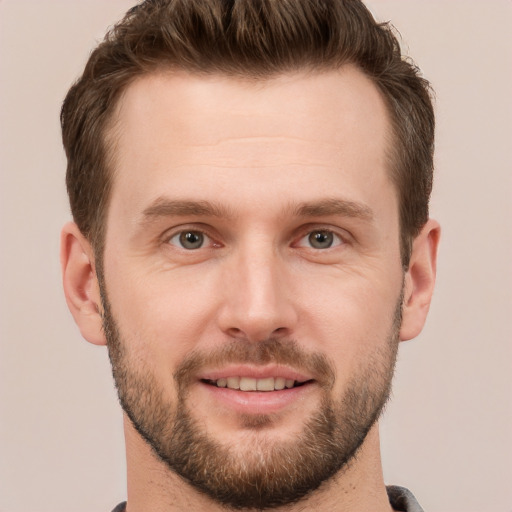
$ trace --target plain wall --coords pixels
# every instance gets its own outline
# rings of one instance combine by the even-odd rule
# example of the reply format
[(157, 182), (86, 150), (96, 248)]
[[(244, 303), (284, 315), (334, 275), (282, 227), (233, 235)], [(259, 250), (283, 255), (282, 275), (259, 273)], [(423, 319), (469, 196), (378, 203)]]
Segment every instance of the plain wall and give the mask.
[[(416, 340), (402, 344), (392, 401), (382, 422), (385, 481), (410, 487), (428, 512), (511, 512), (512, 508), (512, 148), (512, 2), (508, 0), (372, 0), (369, 5), (379, 20), (392, 20), (401, 33), (405, 50), (414, 58), (436, 89), (438, 124), (436, 182), (431, 214), (443, 224), (437, 288), (426, 329)], [(133, 3), (125, 0), (0, 0), (0, 512), (108, 512), (125, 497), (125, 466), (121, 419), (105, 349), (83, 341), (66, 307), (61, 287), (58, 243), (60, 227), (70, 218), (64, 184), (65, 162), (60, 140), (59, 109), (66, 91), (81, 70), (89, 52), (110, 25)]]

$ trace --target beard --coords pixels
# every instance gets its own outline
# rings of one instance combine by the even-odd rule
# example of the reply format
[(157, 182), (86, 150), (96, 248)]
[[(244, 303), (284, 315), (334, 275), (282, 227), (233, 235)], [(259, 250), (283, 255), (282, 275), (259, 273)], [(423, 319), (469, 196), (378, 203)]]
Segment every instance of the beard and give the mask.
[[(103, 307), (103, 324), (116, 387), (121, 405), (136, 430), (168, 468), (196, 489), (218, 503), (232, 509), (270, 509), (297, 502), (347, 469), (354, 460), (368, 433), (379, 417), (389, 397), (396, 359), (401, 318), (401, 297), (395, 309), (391, 330), (385, 343), (364, 360), (340, 396), (333, 397), (331, 392), (335, 379), (334, 366), (324, 354), (307, 352), (300, 348), (296, 341), (270, 338), (259, 342), (237, 340), (209, 353), (191, 352), (180, 364), (173, 375), (177, 391), (176, 402), (171, 401), (149, 368), (140, 361), (135, 362), (112, 314), (103, 282), (100, 278)], [(269, 362), (288, 365), (313, 375), (323, 394), (319, 407), (303, 425), (299, 432), (285, 441), (273, 438), (270, 427), (274, 421), (272, 415), (244, 415), (240, 419), (248, 442), (231, 445), (228, 439), (223, 440), (212, 437), (203, 424), (196, 420), (188, 404), (188, 391), (199, 368), (216, 363), (241, 363), (264, 364)]]

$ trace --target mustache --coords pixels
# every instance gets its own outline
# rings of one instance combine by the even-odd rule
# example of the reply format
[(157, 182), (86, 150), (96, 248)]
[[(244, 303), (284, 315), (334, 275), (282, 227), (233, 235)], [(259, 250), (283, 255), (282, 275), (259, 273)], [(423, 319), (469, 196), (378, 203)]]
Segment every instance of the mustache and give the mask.
[(264, 365), (270, 363), (289, 366), (297, 370), (312, 376), (321, 386), (331, 390), (335, 380), (335, 367), (325, 354), (307, 351), (300, 347), (296, 340), (286, 339), (269, 338), (264, 340), (255, 342), (246, 339), (234, 340), (222, 346), (207, 352), (195, 350), (188, 354), (175, 371), (173, 376), (179, 389), (184, 390), (196, 377), (200, 369), (207, 367), (220, 367), (230, 364), (243, 364)]

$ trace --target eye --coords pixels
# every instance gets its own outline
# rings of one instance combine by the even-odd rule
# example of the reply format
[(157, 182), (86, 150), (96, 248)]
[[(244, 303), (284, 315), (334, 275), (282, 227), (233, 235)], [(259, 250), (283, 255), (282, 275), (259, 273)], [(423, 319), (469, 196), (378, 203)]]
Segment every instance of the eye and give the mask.
[(299, 245), (303, 247), (309, 247), (320, 250), (324, 249), (328, 249), (334, 246), (342, 245), (343, 241), (340, 236), (329, 230), (319, 229), (310, 232), (305, 236), (300, 241)]
[(170, 237), (169, 243), (187, 250), (195, 250), (201, 248), (210, 238), (201, 231), (189, 230), (185, 230), (175, 234), (171, 239)]

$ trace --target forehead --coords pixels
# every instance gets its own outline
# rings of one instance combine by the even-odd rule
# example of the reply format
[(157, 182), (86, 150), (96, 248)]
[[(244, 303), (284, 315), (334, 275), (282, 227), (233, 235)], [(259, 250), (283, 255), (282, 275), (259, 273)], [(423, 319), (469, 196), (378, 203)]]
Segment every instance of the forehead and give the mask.
[[(161, 193), (188, 194), (191, 180), (195, 185), (203, 184), (205, 194), (210, 181), (224, 182), (226, 186), (250, 187), (255, 194), (279, 187), (288, 188), (295, 182), (294, 194), (307, 196), (313, 181), (318, 188), (318, 194), (328, 195), (333, 185), (326, 170), (336, 172), (338, 181), (344, 179), (348, 189), (355, 173), (357, 181), (376, 184), (386, 178), (388, 140), (390, 131), (387, 109), (380, 93), (371, 80), (355, 67), (346, 66), (334, 71), (287, 74), (260, 81), (237, 79), (220, 75), (199, 76), (183, 72), (161, 72), (141, 77), (127, 87), (119, 103), (115, 116), (116, 134), (113, 197), (119, 196), (132, 205), (144, 208), (143, 202), (153, 200)], [(297, 197), (297, 201), (309, 199)]]
[(149, 123), (140, 124), (150, 116), (153, 123), (173, 124), (174, 130), (173, 140), (176, 144), (187, 143), (190, 136), (194, 141), (203, 139), (215, 141), (222, 135), (212, 130), (210, 125), (202, 122), (193, 124), (198, 119), (211, 121), (229, 133), (229, 127), (238, 136), (241, 129), (252, 134), (262, 131), (265, 135), (280, 134), (280, 129), (286, 129), (298, 135), (318, 135), (327, 143), (339, 144), (342, 124), (368, 144), (378, 132), (384, 133), (388, 127), (388, 113), (381, 95), (372, 81), (355, 66), (347, 65), (340, 69), (320, 72), (304, 71), (280, 75), (261, 80), (246, 78), (235, 78), (223, 75), (199, 75), (181, 71), (162, 71), (142, 76), (130, 84), (124, 92), (114, 116), (122, 135), (128, 138), (134, 129), (139, 133), (142, 128), (149, 127)]

